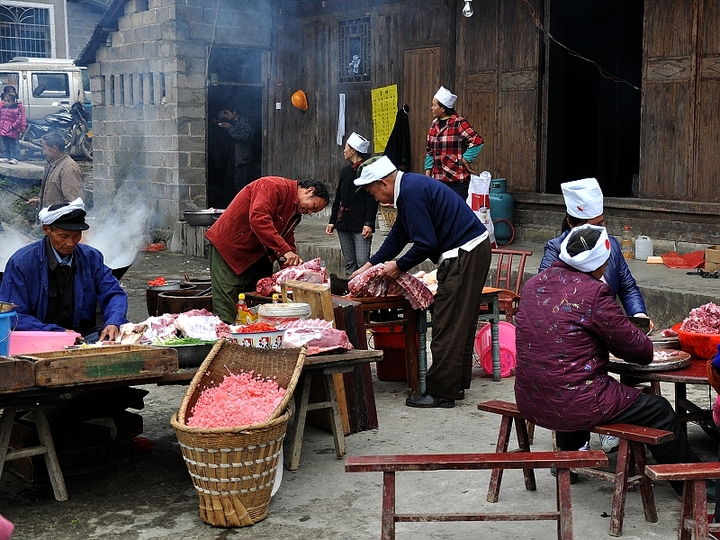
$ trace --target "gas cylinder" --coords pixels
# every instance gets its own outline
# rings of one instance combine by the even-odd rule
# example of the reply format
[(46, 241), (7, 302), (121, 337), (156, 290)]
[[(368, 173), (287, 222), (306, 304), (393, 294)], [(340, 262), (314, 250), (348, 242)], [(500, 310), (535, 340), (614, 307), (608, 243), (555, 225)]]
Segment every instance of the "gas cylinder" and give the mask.
[[(514, 216), (514, 200), (512, 196), (507, 193), (507, 179), (503, 178), (496, 178), (491, 180), (490, 187), (490, 210), (493, 221), (504, 219), (512, 223)], [(513, 233), (512, 229), (505, 223), (496, 223), (494, 228), (495, 236), (498, 244), (505, 244), (511, 240)]]

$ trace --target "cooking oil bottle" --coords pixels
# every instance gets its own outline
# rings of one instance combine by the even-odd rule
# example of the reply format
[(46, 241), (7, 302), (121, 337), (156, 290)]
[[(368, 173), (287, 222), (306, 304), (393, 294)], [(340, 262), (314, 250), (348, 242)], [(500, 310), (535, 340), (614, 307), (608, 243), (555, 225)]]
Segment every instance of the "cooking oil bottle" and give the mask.
[(621, 250), (622, 254), (625, 259), (633, 259), (634, 256), (633, 251), (633, 241), (630, 226), (625, 225), (623, 231), (621, 242)]
[(236, 305), (237, 309), (237, 313), (235, 319), (235, 324), (240, 325), (248, 325), (251, 321), (251, 315), (250, 311), (247, 306), (244, 293), (240, 293), (238, 296), (238, 301)]

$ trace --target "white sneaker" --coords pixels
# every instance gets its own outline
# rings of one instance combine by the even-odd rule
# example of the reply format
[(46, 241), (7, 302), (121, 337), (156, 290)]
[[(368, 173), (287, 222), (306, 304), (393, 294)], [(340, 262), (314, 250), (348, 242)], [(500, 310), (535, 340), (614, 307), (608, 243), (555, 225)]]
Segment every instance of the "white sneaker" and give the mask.
[(7, 158), (0, 158), (0, 163), (8, 163), (9, 161), (9, 159)]
[(11, 164), (17, 164), (19, 160), (12, 158), (10, 159), (9, 159), (8, 163)]
[(578, 449), (580, 451), (590, 451), (590, 441), (587, 441), (583, 446)]
[(599, 437), (601, 445), (602, 450), (606, 453), (611, 453), (617, 450), (621, 441), (618, 437), (600, 434)]

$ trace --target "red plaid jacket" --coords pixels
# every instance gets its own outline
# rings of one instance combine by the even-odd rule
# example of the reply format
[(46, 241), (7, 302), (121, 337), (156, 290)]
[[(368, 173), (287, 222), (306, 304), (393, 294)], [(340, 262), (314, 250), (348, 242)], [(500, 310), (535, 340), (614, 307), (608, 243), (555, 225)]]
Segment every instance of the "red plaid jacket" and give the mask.
[(470, 173), (462, 163), (462, 155), (468, 148), (483, 145), (483, 139), (470, 125), (467, 120), (453, 113), (447, 120), (442, 128), (437, 118), (433, 122), (427, 135), (427, 155), (431, 157), (433, 162), (430, 177), (446, 182), (470, 182)]

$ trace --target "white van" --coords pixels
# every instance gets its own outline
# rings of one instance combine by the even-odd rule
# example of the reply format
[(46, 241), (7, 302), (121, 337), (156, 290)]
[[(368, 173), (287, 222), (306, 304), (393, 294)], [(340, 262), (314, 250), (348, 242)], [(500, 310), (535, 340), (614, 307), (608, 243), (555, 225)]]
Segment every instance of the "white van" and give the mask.
[(73, 59), (35, 58), (15, 57), (10, 62), (0, 64), (0, 91), (7, 85), (13, 85), (18, 90), (18, 98), (23, 104), (27, 119), (40, 120), (47, 114), (57, 112), (63, 104), (69, 106), (78, 100), (84, 103), (88, 109), (90, 100), (89, 81), (86, 68), (73, 65)]

